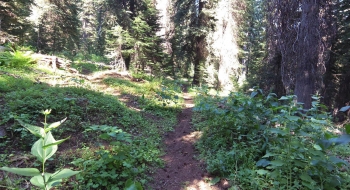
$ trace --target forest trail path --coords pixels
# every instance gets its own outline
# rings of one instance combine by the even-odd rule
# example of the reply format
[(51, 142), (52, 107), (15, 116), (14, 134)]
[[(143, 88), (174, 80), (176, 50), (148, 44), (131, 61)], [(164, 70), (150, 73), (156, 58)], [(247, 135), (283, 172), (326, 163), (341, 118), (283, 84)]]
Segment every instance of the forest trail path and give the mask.
[(186, 89), (184, 93), (185, 105), (178, 117), (178, 123), (173, 132), (166, 134), (164, 141), (165, 150), (166, 154), (162, 158), (165, 163), (165, 167), (157, 170), (153, 176), (154, 181), (149, 186), (154, 190), (220, 190), (221, 188), (210, 186), (210, 176), (205, 172), (204, 164), (195, 158), (196, 154), (197, 154), (195, 149), (194, 144), (201, 134), (197, 131), (193, 131), (191, 124), (192, 110), (194, 106), (193, 99), (187, 91)]

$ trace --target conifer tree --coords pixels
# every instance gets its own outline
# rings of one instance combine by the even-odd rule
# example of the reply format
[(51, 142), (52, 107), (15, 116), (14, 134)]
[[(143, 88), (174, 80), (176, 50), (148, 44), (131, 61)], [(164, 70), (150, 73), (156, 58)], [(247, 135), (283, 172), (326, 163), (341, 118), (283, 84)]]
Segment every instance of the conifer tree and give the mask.
[(19, 41), (21, 43), (25, 42), (27, 40), (27, 36), (25, 36), (25, 32), (28, 30), (30, 26), (25, 18), (30, 14), (29, 10), (29, 8), (33, 2), (32, 0), (14, 0), (10, 1), (0, 0), (0, 43), (11, 42)]
[(62, 0), (54, 1), (39, 0), (35, 0), (35, 5), (32, 6), (31, 11), (31, 21), (34, 23), (36, 31), (36, 45), (37, 51), (56, 53), (54, 52), (60, 52), (64, 50), (70, 51), (76, 48), (78, 43), (79, 37), (79, 33), (78, 28), (79, 26), (77, 1)]
[[(192, 83), (195, 85), (199, 85), (202, 81), (203, 77), (203, 71), (204, 63), (208, 54), (208, 50), (206, 46), (207, 42), (206, 39), (208, 32), (212, 30), (211, 20), (214, 18), (210, 17), (207, 11), (207, 7), (211, 7), (215, 2), (211, 2), (200, 0), (193, 1), (189, 0), (177, 0), (175, 3), (175, 13), (174, 17), (175, 27), (175, 35), (173, 41), (173, 47), (174, 53), (173, 57), (176, 64), (174, 64), (174, 70), (179, 70), (185, 77), (189, 77), (192, 71), (193, 73)], [(193, 67), (193, 70), (190, 68)]]
[(265, 35), (266, 18), (265, 9), (266, 9), (264, 0), (246, 0), (246, 8), (244, 14), (244, 22), (241, 23), (240, 34), (240, 60), (245, 67), (245, 72), (248, 85), (249, 88), (253, 86), (259, 86), (260, 88), (268, 90), (272, 85), (270, 78), (274, 78), (273, 75), (264, 62), (264, 58), (266, 57), (266, 33)]
[[(158, 18), (158, 13), (153, 3), (148, 0), (143, 1), (120, 1), (120, 6), (111, 6), (111, 15), (114, 15), (114, 22), (108, 22), (105, 27), (108, 34), (106, 40), (107, 44), (106, 53), (110, 55), (114, 54), (120, 62), (121, 56), (124, 60), (125, 66), (128, 69), (134, 69), (137, 71), (143, 71), (147, 68), (149, 68), (153, 71), (160, 71), (164, 55), (161, 45), (161, 39), (156, 34), (159, 29)], [(130, 22), (125, 22), (126, 18)]]
[(350, 104), (350, 51), (349, 53), (350, 45), (350, 19), (349, 15), (350, 7), (350, 0), (345, 0), (343, 1), (337, 1), (334, 6), (332, 11), (330, 15), (332, 18), (336, 18), (336, 24), (332, 23), (331, 27), (337, 26), (336, 31), (336, 36), (333, 44), (332, 51), (329, 58), (330, 60), (326, 66), (325, 83), (325, 90), (323, 95), (325, 104), (333, 108), (339, 108), (344, 106)]

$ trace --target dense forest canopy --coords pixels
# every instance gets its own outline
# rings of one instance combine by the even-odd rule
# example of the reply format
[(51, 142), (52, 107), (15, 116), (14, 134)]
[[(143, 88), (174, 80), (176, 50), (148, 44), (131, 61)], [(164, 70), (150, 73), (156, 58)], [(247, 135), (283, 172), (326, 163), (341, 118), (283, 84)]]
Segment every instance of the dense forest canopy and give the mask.
[(2, 45), (14, 46), (30, 46), (36, 52), (63, 55), (72, 59), (76, 56), (91, 58), (95, 56), (104, 56), (105, 60), (122, 70), (141, 72), (148, 71), (155, 75), (168, 76), (175, 78), (184, 77), (190, 79), (194, 85), (205, 85), (226, 91), (249, 88), (257, 85), (267, 92), (272, 91), (279, 95), (288, 94), (296, 94), (299, 102), (305, 102), (305, 108), (311, 108), (311, 95), (316, 94), (324, 97), (323, 102), (334, 109), (347, 104), (350, 100), (350, 93), (349, 28), (349, 18), (350, 2), (346, 0), (294, 0), (290, 1), (264, 0), (216, 0), (212, 1), (202, 0), (91, 0), (14, 0), (10, 1), (0, 0), (0, 41)]

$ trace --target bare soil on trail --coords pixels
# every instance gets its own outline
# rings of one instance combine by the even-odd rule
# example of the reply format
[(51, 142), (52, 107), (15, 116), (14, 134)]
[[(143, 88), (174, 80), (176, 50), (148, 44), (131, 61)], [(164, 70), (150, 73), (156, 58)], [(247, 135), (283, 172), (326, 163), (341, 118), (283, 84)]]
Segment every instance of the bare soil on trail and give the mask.
[(185, 106), (178, 117), (178, 123), (173, 132), (170, 132), (165, 135), (164, 144), (166, 153), (162, 158), (165, 163), (165, 167), (157, 170), (152, 177), (153, 177), (153, 181), (149, 186), (154, 190), (216, 190), (227, 189), (221, 184), (214, 186), (210, 186), (209, 181), (210, 183), (211, 178), (205, 170), (205, 164), (196, 158), (197, 153), (195, 149), (194, 144), (200, 136), (200, 132), (194, 131), (191, 126), (192, 108), (194, 106), (192, 97), (188, 93), (184, 92)]

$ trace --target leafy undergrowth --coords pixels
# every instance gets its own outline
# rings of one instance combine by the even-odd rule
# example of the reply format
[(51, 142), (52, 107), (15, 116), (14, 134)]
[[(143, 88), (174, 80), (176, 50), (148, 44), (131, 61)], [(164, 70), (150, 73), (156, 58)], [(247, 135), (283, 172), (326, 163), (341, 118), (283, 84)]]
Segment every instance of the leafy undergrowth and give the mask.
[[(47, 165), (47, 172), (54, 171), (64, 168), (69, 168), (82, 171), (74, 177), (67, 179), (56, 188), (61, 189), (123, 189), (126, 182), (139, 181), (143, 186), (149, 179), (148, 175), (150, 168), (162, 165), (160, 144), (163, 134), (168, 131), (177, 123), (176, 116), (180, 108), (180, 99), (178, 94), (182, 91), (178, 84), (172, 81), (143, 77), (142, 82), (133, 82), (126, 79), (106, 78), (103, 82), (94, 84), (82, 78), (72, 78), (74, 86), (68, 85), (61, 81), (67, 78), (58, 77), (55, 73), (33, 66), (29, 68), (25, 66), (18, 68), (0, 67), (0, 113), (1, 117), (0, 126), (0, 167), (6, 166), (23, 168), (30, 167), (39, 167), (39, 162), (30, 153), (30, 147), (37, 139), (18, 123), (17, 118), (26, 123), (40, 126), (43, 119), (42, 111), (46, 109), (53, 109), (47, 119), (48, 123), (66, 118), (68, 119), (52, 133), (59, 139), (71, 136), (68, 140), (63, 143)], [(15, 189), (24, 189), (33, 188), (25, 177), (0, 172), (0, 188)], [(106, 93), (105, 88), (113, 89), (121, 93), (120, 97)], [(123, 102), (118, 99), (125, 96), (129, 97), (129, 101)], [(45, 82), (49, 80), (56, 80), (55, 86)], [(136, 105), (130, 108), (130, 101)]]
[(239, 93), (231, 93), (228, 97), (223, 97), (210, 95), (205, 91), (200, 92), (197, 97), (194, 117), (192, 122), (203, 133), (196, 147), (201, 151), (201, 158), (207, 162), (207, 170), (214, 175), (218, 176), (217, 181), (224, 177), (230, 181), (231, 189), (350, 189), (349, 179), (348, 162), (340, 159), (350, 155), (349, 143), (350, 139), (346, 132), (350, 132), (350, 125), (345, 126), (344, 135), (340, 136), (333, 133), (334, 128), (329, 115), (324, 111), (324, 107), (318, 103), (318, 97), (314, 96), (314, 101), (310, 110), (303, 110), (300, 104), (295, 102), (295, 96), (284, 96), (278, 99), (273, 93), (265, 97), (260, 90), (255, 89), (250, 95)]

